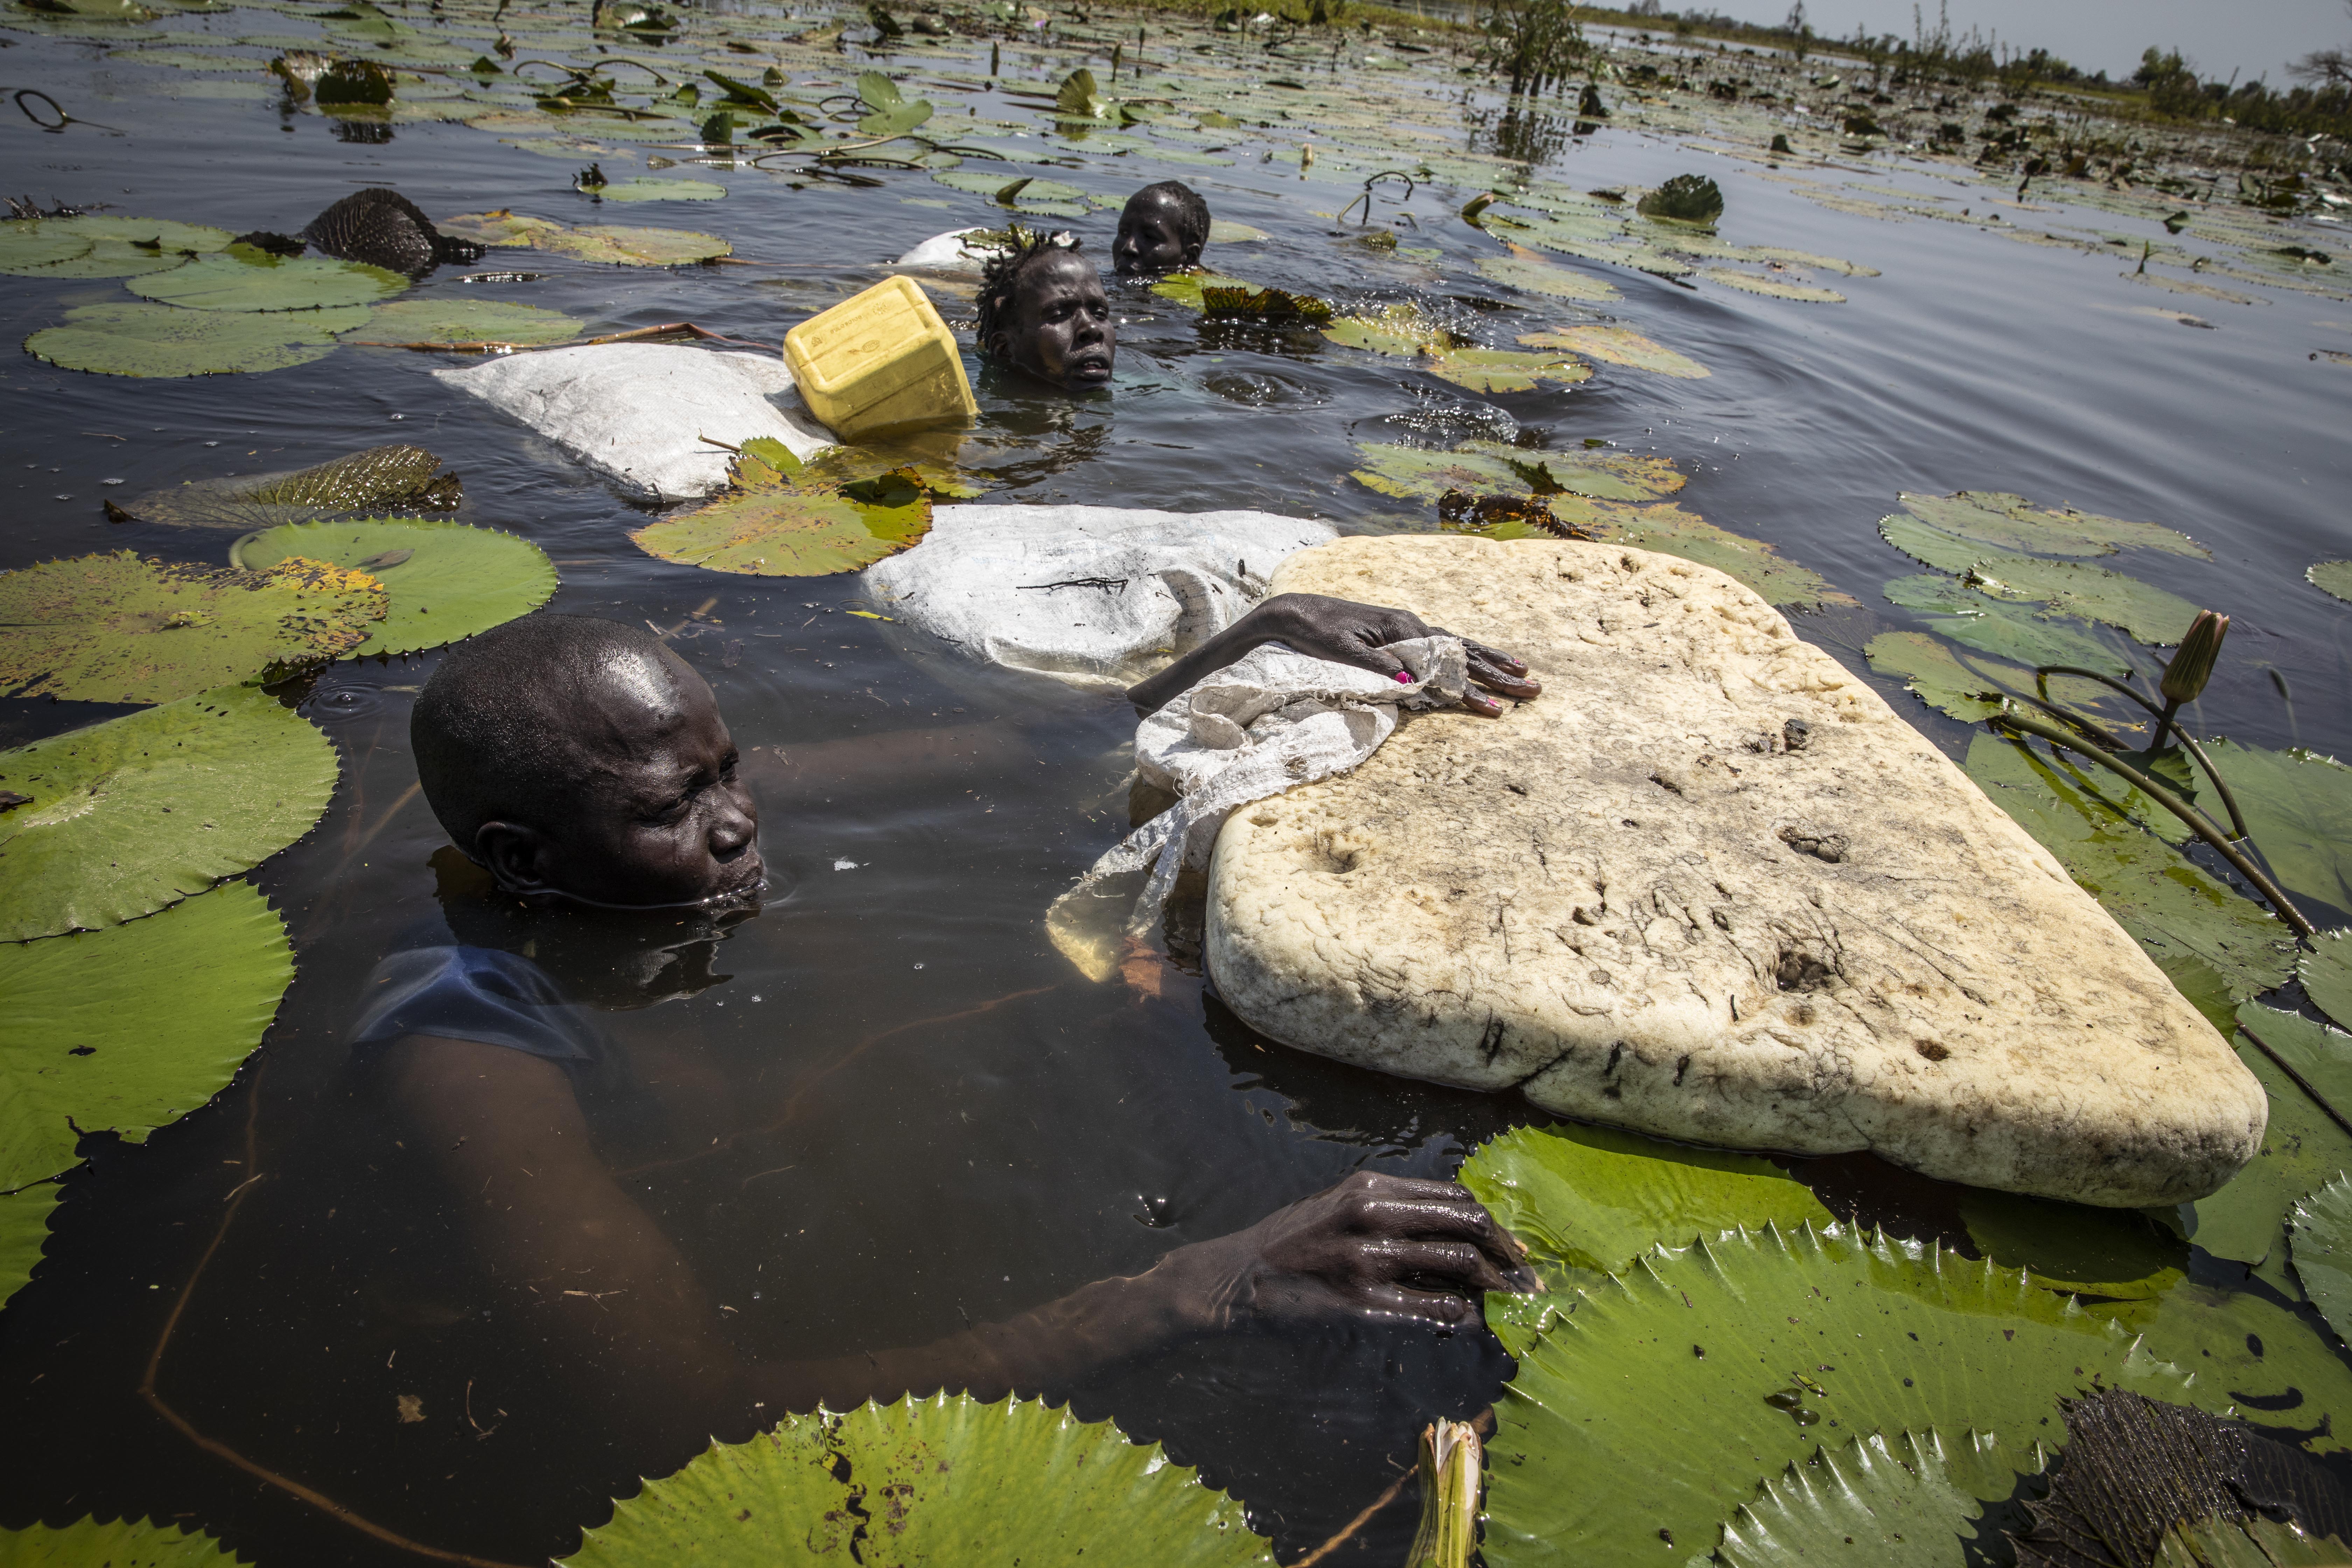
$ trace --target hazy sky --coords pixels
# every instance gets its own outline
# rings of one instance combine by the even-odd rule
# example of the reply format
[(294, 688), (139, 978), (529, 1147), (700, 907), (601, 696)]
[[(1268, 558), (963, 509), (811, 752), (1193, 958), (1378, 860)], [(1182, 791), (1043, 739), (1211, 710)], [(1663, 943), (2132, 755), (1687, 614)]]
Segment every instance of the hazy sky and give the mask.
[[(2343, 0), (1949, 0), (1949, 20), (1956, 34), (1975, 27), (2021, 48), (2042, 47), (2087, 71), (2104, 68), (2112, 76), (2128, 75), (2147, 46), (2177, 47), (2209, 78), (2227, 79), (2233, 68), (2246, 80), (2266, 72), (2273, 86), (2289, 85), (2283, 68), (2291, 59), (2322, 47), (2352, 46), (2352, 16)], [(1817, 33), (1850, 37), (1859, 23), (1873, 32), (1911, 37), (1915, 15), (1909, 0), (1806, 0), (1807, 17)], [(1687, 0), (1691, 4), (1747, 20), (1778, 22), (1787, 15), (1789, 0)], [(1937, 0), (1923, 0), (1921, 10), (1931, 30), (1936, 22)], [(1685, 8), (1666, 0), (1667, 9)]]

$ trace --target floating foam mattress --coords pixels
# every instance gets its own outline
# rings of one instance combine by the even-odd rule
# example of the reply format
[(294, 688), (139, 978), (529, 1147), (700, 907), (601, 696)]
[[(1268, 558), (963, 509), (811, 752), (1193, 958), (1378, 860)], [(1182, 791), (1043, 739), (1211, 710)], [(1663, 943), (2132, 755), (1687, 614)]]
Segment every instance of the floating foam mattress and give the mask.
[(975, 504), (939, 506), (930, 531), (918, 545), (866, 568), (864, 584), (878, 608), (979, 659), (1082, 685), (1130, 685), (1230, 624), (1265, 595), (1272, 572), (1287, 555), (1335, 537), (1328, 523), (1244, 510), (1190, 513), (1089, 506)]
[(1292, 556), (1271, 586), (1389, 603), (1530, 660), (1547, 692), (1495, 721), (1444, 711), (1412, 717), (1359, 769), (1237, 810), (1223, 827), (1211, 868), (1206, 959), (1223, 1000), (1266, 1036), (1321, 1055), (1423, 1079), (1496, 1090), (1518, 1088), (1541, 1110), (1708, 1144), (1824, 1153), (1867, 1149), (1933, 1177), (2111, 1206), (2169, 1205), (2210, 1194), (2258, 1150), (2268, 1111), (2262, 1086), (2128, 935), (1951, 762), (1752, 592), (1711, 568), (1614, 545), (1412, 536), (1347, 540)]
[(434, 372), (436, 378), (486, 401), (612, 479), (631, 495), (665, 501), (704, 497), (724, 488), (732, 454), (713, 441), (736, 446), (759, 436), (777, 439), (803, 459), (836, 443), (803, 405), (791, 372), (780, 355), (646, 343), (619, 343), (518, 353), (476, 366)]

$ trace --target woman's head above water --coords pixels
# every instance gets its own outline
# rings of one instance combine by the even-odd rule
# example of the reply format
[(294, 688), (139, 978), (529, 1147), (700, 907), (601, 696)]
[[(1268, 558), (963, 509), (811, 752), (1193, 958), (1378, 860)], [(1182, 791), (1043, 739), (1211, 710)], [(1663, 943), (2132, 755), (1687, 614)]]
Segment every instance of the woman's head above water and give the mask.
[(756, 804), (737, 778), (737, 752), (707, 682), (646, 631), (604, 619), (538, 613), (452, 647), (420, 696), (411, 720), (412, 744), (427, 804), (457, 847), (513, 893), (560, 892), (591, 903), (624, 906), (686, 904), (751, 892), (762, 879)]
[(1212, 216), (1201, 195), (1179, 181), (1164, 181), (1144, 187), (1131, 195), (1122, 210), (1112, 254), (1116, 269), (1123, 275), (1159, 273), (1197, 265), (1210, 236)]
[(1059, 234), (1032, 237), (987, 262), (980, 292), (976, 337), (985, 355), (1071, 391), (1093, 390), (1109, 384), (1115, 361), (1116, 336), (1109, 301), (1095, 267), (1078, 253), (1076, 239)]

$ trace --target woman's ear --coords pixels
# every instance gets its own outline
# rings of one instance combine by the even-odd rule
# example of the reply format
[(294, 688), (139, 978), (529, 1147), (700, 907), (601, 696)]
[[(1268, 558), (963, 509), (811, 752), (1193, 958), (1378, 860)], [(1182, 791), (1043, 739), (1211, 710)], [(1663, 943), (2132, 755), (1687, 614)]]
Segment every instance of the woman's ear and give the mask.
[(501, 821), (484, 822), (477, 831), (473, 858), (488, 870), (501, 889), (515, 893), (542, 892), (550, 888), (551, 847), (544, 835), (534, 827)]
[(1188, 240), (1185, 245), (1183, 254), (1183, 265), (1188, 268), (1198, 266), (1206, 240)]

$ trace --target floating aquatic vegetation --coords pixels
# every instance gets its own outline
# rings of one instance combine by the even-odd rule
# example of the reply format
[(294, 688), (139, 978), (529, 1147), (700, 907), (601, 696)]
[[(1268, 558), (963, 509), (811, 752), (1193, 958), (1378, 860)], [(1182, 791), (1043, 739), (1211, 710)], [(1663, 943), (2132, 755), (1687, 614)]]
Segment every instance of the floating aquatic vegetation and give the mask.
[(861, 73), (856, 81), (857, 97), (868, 112), (856, 123), (858, 134), (868, 137), (897, 137), (908, 134), (932, 119), (934, 107), (929, 100), (906, 100), (898, 86), (882, 72), (870, 70)]
[(1706, 367), (1627, 328), (1599, 325), (1588, 325), (1522, 335), (1517, 340), (1524, 346), (1573, 351), (1609, 363), (1633, 367), (1680, 379), (1703, 379), (1712, 374)]
[(425, 449), (408, 444), (391, 444), (365, 449), (301, 469), (197, 480), (145, 494), (124, 505), (103, 503), (110, 521), (251, 531), (286, 522), (308, 521), (323, 515), (389, 509), (453, 510), (462, 502), (462, 487), (457, 474), (439, 472), (442, 460)]
[(2236, 797), (2251, 837), (2263, 849), (2279, 883), (2289, 892), (2320, 900), (2340, 910), (2352, 911), (2352, 770), (2334, 759), (2299, 749), (2273, 751), (2219, 739), (2206, 743), (2206, 751)]
[(1899, 494), (1900, 502), (1915, 519), (1947, 535), (1995, 551), (2071, 557), (2103, 557), (2121, 549), (2150, 549), (2179, 555), (2210, 559), (2210, 552), (2174, 529), (2155, 523), (2137, 522), (2067, 509), (2036, 508), (2023, 497), (2001, 492), (1963, 491), (1942, 497), (1906, 491)]
[(1476, 266), (1484, 276), (1516, 289), (1582, 301), (1605, 302), (1622, 298), (1620, 291), (1604, 279), (1550, 264), (1520, 247), (1513, 246), (1508, 256), (1479, 258)]
[(2291, 1524), (2275, 1522), (2259, 1514), (2238, 1518), (2219, 1516), (2168, 1530), (2155, 1562), (2157, 1568), (2335, 1568), (2347, 1560), (2345, 1544), (2333, 1536), (2315, 1539), (2297, 1531)]
[[(60, 1187), (55, 1182), (39, 1184), (0, 1196), (0, 1306), (27, 1283), (45, 1249), (49, 1218), (60, 1197)], [(0, 1544), (6, 1541), (8, 1532), (0, 1529)]]
[[(1978, 722), (2001, 711), (2004, 696), (2039, 691), (2033, 669), (1981, 660), (1964, 660), (1937, 638), (1916, 632), (1890, 632), (1874, 637), (1864, 650), (1871, 668), (1881, 675), (1905, 680), (1909, 690), (1939, 710), (1965, 722)], [(2079, 678), (2060, 676), (2048, 679), (2049, 699), (2080, 708), (2094, 705), (2112, 695), (2106, 688)]]
[(1211, 284), (1200, 288), (1202, 315), (1214, 319), (1244, 319), (1272, 321), (1300, 321), (1318, 324), (1330, 321), (1333, 309), (1326, 300), (1272, 288), (1229, 287)]
[(25, 351), (60, 368), (139, 378), (176, 378), (221, 374), (254, 374), (310, 363), (333, 352), (336, 335), (362, 325), (368, 313), (358, 306), (291, 312), (187, 310), (162, 304), (124, 302), (88, 306), (68, 310), (63, 324), (36, 331), (25, 341)]
[(203, 310), (247, 312), (310, 310), (321, 308), (370, 304), (405, 290), (410, 280), (397, 273), (366, 264), (319, 257), (273, 255), (249, 245), (238, 244), (213, 255), (193, 258), (172, 269), (133, 279), (125, 283), (130, 291), (158, 302)]
[(2352, 1342), (2352, 1176), (2339, 1173), (2326, 1184), (2306, 1195), (2292, 1210), (2288, 1220), (2294, 1270), (2304, 1289), (2340, 1341)]
[(1706, 279), (1729, 288), (1761, 296), (1806, 302), (1832, 303), (1846, 302), (1846, 297), (1834, 289), (1721, 268), (1712, 268), (1701, 273)]
[(714, 1445), (671, 1477), (646, 1482), (639, 1495), (617, 1502), (610, 1524), (588, 1530), (566, 1568), (666, 1568), (683, 1561), (747, 1564), (774, 1562), (782, 1551), (847, 1557), (875, 1516), (887, 1517), (890, 1554), (898, 1562), (1076, 1562), (1080, 1560), (1206, 1567), (1274, 1563), (1269, 1543), (1249, 1530), (1239, 1503), (1201, 1485), (1193, 1469), (1169, 1463), (1158, 1446), (1131, 1444), (1109, 1422), (1081, 1423), (1063, 1409), (1013, 1399), (990, 1403), (943, 1394), (881, 1405), (871, 1402), (845, 1414), (791, 1415), (745, 1444)]
[(637, 177), (608, 183), (596, 188), (594, 193), (601, 200), (621, 202), (675, 201), (717, 201), (728, 196), (727, 187), (711, 182), (688, 179), (663, 179)]
[(2083, 772), (2068, 762), (2053, 763), (2019, 743), (1979, 734), (1972, 742), (1964, 766), (1971, 778), (2054, 858), (2157, 960), (2193, 954), (2225, 980), (2234, 996), (2243, 999), (2277, 986), (2293, 972), (2293, 932), (2268, 911), (2215, 880), (2141, 822), (2157, 812), (2150, 802), (2102, 771)]
[(1835, 1219), (1809, 1189), (1760, 1156), (1668, 1144), (1631, 1131), (1592, 1125), (1561, 1124), (1551, 1128), (1517, 1128), (1480, 1146), (1464, 1164), (1458, 1178), (1529, 1251), (1528, 1260), (1549, 1288), (1545, 1295), (1488, 1294), (1486, 1320), (1508, 1352), (1519, 1356), (1557, 1316), (1573, 1310), (1579, 1287), (1600, 1285), (1601, 1276), (1622, 1273), (1654, 1246), (1675, 1247), (1771, 1223), (1788, 1228)]
[(0, 791), (26, 798), (0, 814), (0, 942), (14, 942), (118, 924), (156, 911), (250, 868), (304, 836), (324, 813), (338, 776), (335, 750), (312, 724), (255, 688), (231, 685), (0, 752)]
[(2352, 947), (2347, 946), (2347, 931), (2322, 931), (2311, 943), (2312, 950), (2298, 960), (2297, 975), (2309, 999), (2340, 1027), (2352, 1019)]
[[(2352, 1167), (2352, 1139), (2326, 1109), (2265, 1053), (2240, 1037), (2239, 1056), (2264, 1086), (2270, 1102), (2269, 1121), (2259, 1153), (2221, 1190), (2191, 1205), (2194, 1220), (2187, 1237), (2211, 1256), (2246, 1264), (2284, 1289), (2292, 1285), (2283, 1266), (2287, 1256), (2285, 1220), (2296, 1202)], [(2319, 1026), (2297, 1016), (2248, 1005), (2240, 1010), (2262, 1040), (2294, 1058), (2324, 1060), (2319, 1048), (2328, 1043), (2305, 1035), (2322, 1033)]]
[(1959, 574), (1968, 585), (1991, 597), (2042, 604), (2044, 616), (2070, 616), (2116, 626), (2146, 644), (2175, 644), (2196, 617), (2198, 607), (2174, 595), (2116, 572), (2073, 561), (2054, 561), (1990, 551), (1975, 542), (1931, 526), (1906, 511), (1882, 519), (1880, 531), (1889, 543), (1921, 563)]
[(860, 481), (857, 488), (810, 476), (781, 442), (761, 437), (745, 444), (732, 467), (729, 490), (712, 501), (634, 531), (629, 536), (642, 550), (661, 559), (712, 570), (770, 576), (824, 575), (860, 569), (917, 542), (930, 527), (931, 503), (928, 483), (910, 468)]
[(1551, 512), (1548, 500), (1538, 496), (1509, 495), (1475, 496), (1459, 489), (1447, 491), (1438, 501), (1437, 510), (1441, 527), (1501, 542), (1528, 538), (1591, 538), (1561, 523)]
[(2039, 617), (2018, 604), (1990, 598), (1952, 577), (1920, 574), (1886, 583), (1882, 592), (1890, 602), (1921, 615), (1933, 631), (1966, 646), (2024, 666), (2070, 665), (2119, 677), (2130, 673), (2131, 664), (2091, 634), (2057, 621)]
[(1409, 302), (1388, 305), (1375, 313), (1355, 313), (1338, 317), (1323, 324), (1323, 335), (1331, 342), (1372, 353), (1402, 357), (1441, 354), (1454, 345), (1454, 336)]
[[(2106, 1384), (2162, 1389), (2174, 1398), (2205, 1391), (2136, 1349), (2132, 1336), (2009, 1268), (1958, 1260), (1936, 1247), (1801, 1226), (1699, 1241), (1686, 1252), (1646, 1254), (1626, 1275), (1585, 1290), (1526, 1352), (1502, 1402), (1491, 1450), (1514, 1459), (1489, 1471), (1486, 1560), (1496, 1568), (1544, 1561), (1618, 1562), (1704, 1551), (1762, 1476), (1805, 1458), (1833, 1434), (1971, 1427), (1998, 1440), (2019, 1465), (2051, 1428), (2058, 1397)], [(1992, 1476), (1982, 1482), (2005, 1497), (2011, 1483)]]
[(128, 551), (54, 561), (0, 574), (0, 689), (14, 696), (48, 696), (100, 701), (157, 703), (341, 658), (366, 640), (385, 613), (386, 595), (373, 578), (318, 563), (289, 561), (259, 574), (145, 559)]
[(2337, 561), (2315, 563), (2305, 573), (2306, 580), (2332, 596), (2342, 600), (2352, 601), (2352, 562)]
[[(1208, 243), (1235, 244), (1263, 242), (1270, 237), (1266, 232), (1248, 225), (1230, 220), (1212, 218)], [(1155, 155), (1164, 155), (1164, 150), (1155, 149)]]
[(1540, 384), (1572, 384), (1591, 378), (1590, 367), (1570, 357), (1550, 352), (1530, 352), (1465, 346), (1437, 353), (1423, 368), (1439, 378), (1477, 392), (1491, 394), (1532, 391)]
[(514, 534), (442, 520), (369, 520), (286, 523), (237, 540), (228, 554), (232, 566), (261, 572), (290, 558), (321, 561), (373, 577), (389, 595), (388, 610), (367, 641), (352, 650), (349, 658), (409, 653), (447, 645), (526, 614), (551, 599), (558, 584), (557, 572), (540, 547)]
[(1197, 310), (1204, 309), (1204, 290), (1213, 287), (1248, 290), (1258, 287), (1244, 280), (1199, 269), (1190, 269), (1167, 274), (1150, 286), (1154, 295)]
[[(1078, 218), (1087, 216), (1086, 193), (1076, 185), (1035, 176), (1006, 176), (1001, 170), (955, 169), (934, 171), (930, 177), (935, 183), (962, 192), (988, 196), (1001, 206), (1024, 213)], [(1213, 281), (1239, 282), (1235, 279), (1210, 279)]]
[(31, 1568), (80, 1568), (85, 1564), (123, 1568), (243, 1568), (247, 1562), (207, 1535), (175, 1525), (160, 1525), (129, 1519), (101, 1523), (89, 1517), (59, 1529), (37, 1523), (22, 1531), (0, 1530), (0, 1559)]
[(566, 342), (580, 335), (584, 324), (572, 316), (541, 307), (502, 300), (454, 299), (438, 295), (394, 300), (374, 309), (359, 332), (364, 339), (394, 342), (404, 347), (422, 342), (446, 344), (454, 348), (496, 345), (531, 346)]
[(1582, 451), (1533, 452), (1497, 442), (1470, 440), (1449, 451), (1381, 443), (1360, 443), (1358, 449), (1363, 465), (1349, 476), (1371, 489), (1391, 497), (1434, 501), (1450, 489), (1464, 489), (1476, 493), (1517, 490), (1549, 496), (1567, 494), (1610, 500), (1651, 501), (1680, 490), (1687, 480), (1668, 459), (1657, 457)]
[(553, 221), (518, 215), (503, 208), (481, 214), (464, 214), (439, 220), (435, 226), (446, 236), (470, 240), (495, 247), (532, 247), (539, 234), (560, 232), (563, 226)]
[(125, 278), (177, 268), (192, 256), (211, 254), (227, 248), (235, 237), (226, 230), (174, 221), (98, 215), (45, 217), (0, 222), (0, 274), (37, 278), (68, 279)]
[(1988, 1500), (2005, 1497), (2021, 1475), (2036, 1474), (2047, 1461), (2034, 1435), (2022, 1436), (2015, 1452), (1995, 1437), (1963, 1429), (1948, 1443), (1937, 1432), (1860, 1435), (1802, 1462), (1792, 1462), (1723, 1524), (1713, 1558), (1695, 1559), (1729, 1568), (1767, 1568), (1843, 1560), (1881, 1568), (1964, 1568), (1972, 1545), (1981, 1552), (1999, 1542), (1999, 1531), (1984, 1521)]
[(1703, 175), (1681, 174), (1670, 177), (1659, 186), (1639, 197), (1635, 208), (1644, 217), (1711, 226), (1720, 216), (1726, 207), (1721, 191), (1712, 179)]
[(460, 215), (436, 225), (446, 235), (496, 247), (529, 247), (588, 261), (624, 265), (665, 267), (699, 263), (732, 254), (731, 244), (716, 237), (693, 231), (614, 226), (588, 226), (575, 228), (501, 210), (488, 213)]
[(291, 947), (279, 917), (251, 885), (236, 880), (127, 924), (0, 948), (0, 984), (8, 1026), (0, 1039), (0, 1067), (12, 1089), (0, 1109), (0, 1190), (16, 1189), (70, 1169), (80, 1136), (110, 1130), (131, 1143), (202, 1105), (228, 1082), (262, 1037), (295, 971)]

